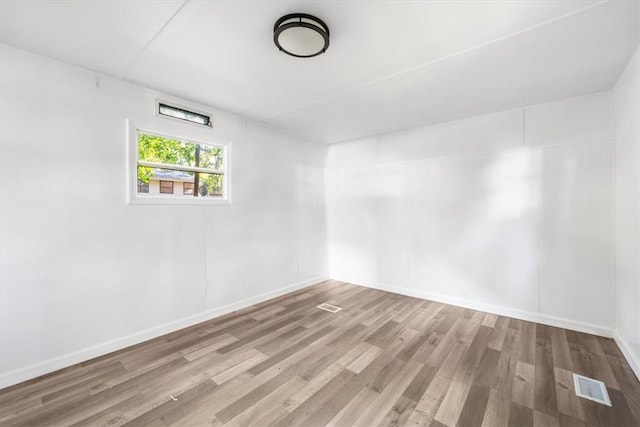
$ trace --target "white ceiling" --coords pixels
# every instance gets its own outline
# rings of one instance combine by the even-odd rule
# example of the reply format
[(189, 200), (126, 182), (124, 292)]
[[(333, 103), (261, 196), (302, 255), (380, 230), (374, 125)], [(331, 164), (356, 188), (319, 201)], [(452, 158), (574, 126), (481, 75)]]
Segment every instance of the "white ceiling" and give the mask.
[[(265, 122), (317, 141), (332, 143), (612, 88), (638, 43), (639, 1), (598, 2), (594, 1), (371, 1), (186, 1), (182, 0), (102, 1), (0, 1), (0, 42)], [(326, 54), (310, 59), (293, 58), (278, 52), (272, 41), (273, 24), (278, 17), (290, 12), (304, 12), (318, 16), (330, 26), (331, 44)]]

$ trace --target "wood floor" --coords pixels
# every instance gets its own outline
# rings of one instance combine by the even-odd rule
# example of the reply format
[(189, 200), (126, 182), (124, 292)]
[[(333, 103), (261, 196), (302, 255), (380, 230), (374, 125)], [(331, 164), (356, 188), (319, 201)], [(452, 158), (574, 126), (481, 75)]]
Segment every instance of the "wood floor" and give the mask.
[[(325, 282), (202, 324), (0, 391), (0, 425), (61, 426), (73, 425), (230, 426), (403, 426), (640, 426), (640, 384), (612, 340), (338, 282)], [(613, 404), (612, 408), (574, 396), (572, 371), (605, 381)], [(324, 301), (343, 308), (334, 314), (315, 308)]]

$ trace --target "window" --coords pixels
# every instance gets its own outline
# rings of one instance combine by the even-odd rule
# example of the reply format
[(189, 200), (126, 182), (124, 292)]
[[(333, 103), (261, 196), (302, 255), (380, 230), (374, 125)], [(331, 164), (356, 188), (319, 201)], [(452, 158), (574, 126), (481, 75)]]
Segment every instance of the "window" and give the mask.
[(192, 123), (211, 127), (212, 125), (211, 116), (204, 113), (193, 111), (166, 103), (161, 101), (156, 101), (157, 108), (156, 112), (159, 116), (163, 116), (180, 120)]
[(159, 183), (159, 189), (161, 194), (173, 194), (173, 181), (168, 181), (160, 180)]
[(161, 203), (178, 204), (191, 203), (230, 204), (228, 174), (228, 164), (230, 145), (207, 143), (165, 135), (149, 131), (136, 129), (130, 124), (130, 149), (131, 169), (130, 182), (134, 182), (130, 191), (130, 201), (134, 203)]
[(194, 187), (194, 183), (192, 182), (183, 182), (183, 194), (186, 195), (193, 195)]

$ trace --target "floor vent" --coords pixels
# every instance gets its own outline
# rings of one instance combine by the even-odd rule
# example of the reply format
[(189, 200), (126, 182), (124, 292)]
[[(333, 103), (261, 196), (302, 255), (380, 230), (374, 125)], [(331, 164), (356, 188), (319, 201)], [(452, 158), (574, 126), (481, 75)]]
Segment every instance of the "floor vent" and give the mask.
[(612, 406), (605, 384), (601, 381), (597, 380), (573, 373), (574, 382), (576, 395), (583, 398), (609, 406)]
[(341, 310), (342, 308), (331, 305), (327, 303), (323, 303), (316, 307), (318, 308), (332, 313), (335, 313)]

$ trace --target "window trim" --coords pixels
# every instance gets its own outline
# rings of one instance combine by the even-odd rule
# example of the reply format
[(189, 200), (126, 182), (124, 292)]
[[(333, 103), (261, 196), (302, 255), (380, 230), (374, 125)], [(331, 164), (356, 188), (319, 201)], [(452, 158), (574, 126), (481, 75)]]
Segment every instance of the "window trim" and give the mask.
[[(127, 186), (128, 204), (175, 205), (232, 205), (231, 192), (231, 182), (232, 172), (230, 160), (232, 156), (232, 143), (219, 141), (204, 141), (200, 138), (191, 136), (195, 133), (187, 131), (180, 136), (165, 131), (166, 125), (148, 126), (142, 126), (131, 120), (127, 120), (128, 149)], [(223, 197), (202, 198), (198, 197), (185, 197), (181, 195), (172, 196), (167, 194), (137, 194), (137, 187), (138, 146), (138, 132), (144, 133), (187, 142), (210, 146), (223, 147), (223, 169), (220, 174), (224, 175), (223, 184)], [(187, 166), (179, 168), (179, 170), (185, 170), (198, 169), (193, 171), (204, 172), (197, 168)], [(208, 127), (200, 125), (199, 127), (206, 131)], [(213, 173), (205, 168), (206, 173)], [(142, 162), (146, 164), (152, 164), (152, 162)]]

